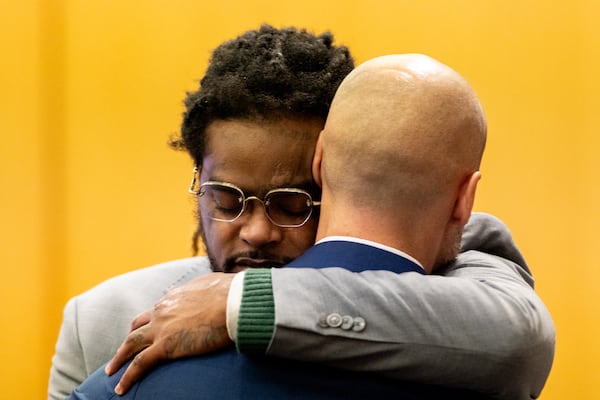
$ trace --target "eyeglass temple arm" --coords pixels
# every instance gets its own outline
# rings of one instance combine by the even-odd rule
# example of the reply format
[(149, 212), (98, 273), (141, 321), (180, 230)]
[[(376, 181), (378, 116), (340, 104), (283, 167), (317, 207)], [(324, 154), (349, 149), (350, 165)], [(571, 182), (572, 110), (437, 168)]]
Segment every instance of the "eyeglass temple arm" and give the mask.
[(190, 185), (188, 191), (190, 193), (196, 195), (200, 194), (200, 191), (196, 189), (197, 180), (197, 176), (199, 171), (199, 169), (197, 165), (195, 165), (193, 169), (193, 177)]

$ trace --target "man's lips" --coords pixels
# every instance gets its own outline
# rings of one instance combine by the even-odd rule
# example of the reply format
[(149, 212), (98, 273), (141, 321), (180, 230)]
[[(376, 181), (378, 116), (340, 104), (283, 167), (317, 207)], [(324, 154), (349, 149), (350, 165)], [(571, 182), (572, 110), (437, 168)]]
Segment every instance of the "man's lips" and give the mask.
[(255, 259), (247, 257), (239, 257), (235, 259), (235, 263), (236, 267), (243, 268), (278, 268), (283, 267), (284, 263), (275, 260), (263, 259)]

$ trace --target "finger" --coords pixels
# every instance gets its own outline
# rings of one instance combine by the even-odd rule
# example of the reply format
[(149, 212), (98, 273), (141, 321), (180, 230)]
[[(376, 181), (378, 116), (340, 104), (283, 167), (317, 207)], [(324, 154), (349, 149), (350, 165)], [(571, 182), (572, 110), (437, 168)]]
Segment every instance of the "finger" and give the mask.
[(129, 334), (126, 339), (121, 345), (113, 357), (105, 367), (105, 373), (109, 376), (113, 374), (130, 359), (137, 353), (141, 351), (152, 343), (151, 339), (146, 337), (147, 327), (142, 327)]
[(115, 388), (115, 393), (122, 395), (128, 391), (134, 383), (141, 379), (144, 374), (157, 364), (161, 358), (161, 352), (157, 345), (152, 345), (142, 351), (135, 356), (120, 379)]
[(149, 323), (151, 319), (151, 311), (146, 311), (142, 313), (137, 315), (134, 319), (131, 324), (129, 333), (133, 333), (132, 332)]

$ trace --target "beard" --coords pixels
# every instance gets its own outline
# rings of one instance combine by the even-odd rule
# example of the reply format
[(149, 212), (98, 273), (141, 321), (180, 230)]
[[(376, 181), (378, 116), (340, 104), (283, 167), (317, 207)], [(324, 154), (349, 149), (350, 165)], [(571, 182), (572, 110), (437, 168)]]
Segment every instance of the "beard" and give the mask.
[(451, 229), (447, 231), (443, 239), (441, 248), (434, 266), (433, 271), (440, 269), (455, 261), (457, 256), (461, 249), (461, 243), (462, 239), (463, 227), (458, 225), (455, 229)]
[(202, 243), (206, 254), (209, 261), (212, 272), (223, 272), (227, 273), (238, 272), (247, 268), (280, 268), (294, 260), (294, 258), (273, 254), (267, 251), (261, 250), (254, 250), (239, 252), (229, 256), (220, 264), (211, 247), (206, 245), (207, 240), (199, 218), (198, 226), (194, 234), (192, 244), (195, 256), (197, 254), (200, 243)]
[(293, 261), (293, 258), (276, 256), (264, 251), (259, 250), (255, 250), (237, 253), (227, 257), (221, 265), (217, 264), (215, 257), (212, 256), (210, 251), (207, 248), (207, 254), (211, 264), (212, 271), (224, 272), (228, 273), (241, 271), (250, 268), (280, 268)]

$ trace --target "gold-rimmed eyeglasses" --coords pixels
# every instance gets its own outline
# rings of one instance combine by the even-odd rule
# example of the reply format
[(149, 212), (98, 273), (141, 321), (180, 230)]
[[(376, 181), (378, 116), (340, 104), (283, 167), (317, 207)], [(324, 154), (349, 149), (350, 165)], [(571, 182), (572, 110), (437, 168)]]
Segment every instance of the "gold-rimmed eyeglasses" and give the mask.
[(297, 188), (279, 188), (271, 190), (261, 199), (256, 196), (248, 196), (238, 187), (228, 182), (207, 181), (197, 186), (196, 171), (188, 192), (200, 197), (203, 202), (203, 206), (212, 220), (224, 222), (234, 222), (245, 212), (248, 201), (256, 200), (262, 203), (267, 217), (276, 227), (291, 228), (303, 226), (309, 219), (312, 214), (314, 206), (320, 206), (320, 201), (314, 201), (307, 191)]

